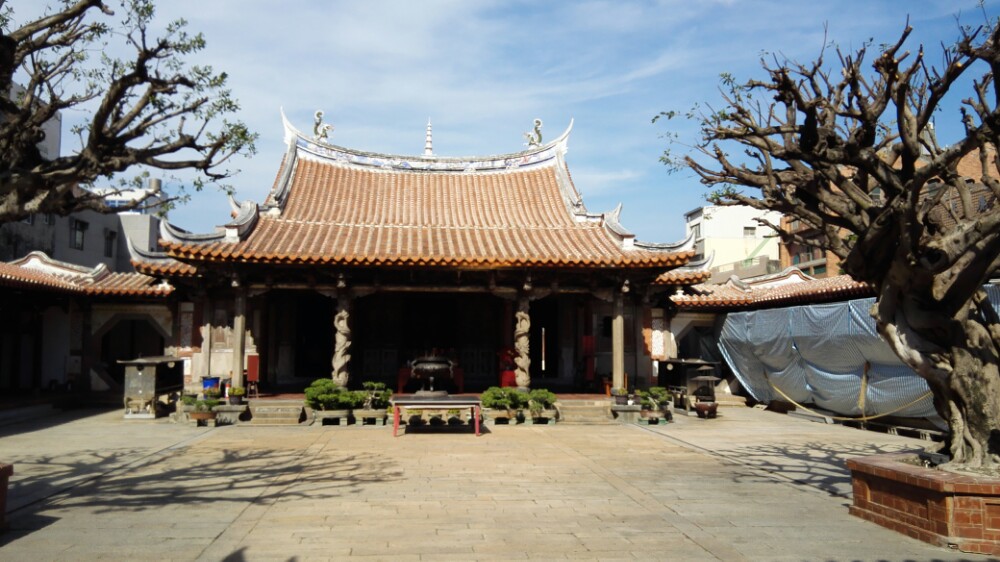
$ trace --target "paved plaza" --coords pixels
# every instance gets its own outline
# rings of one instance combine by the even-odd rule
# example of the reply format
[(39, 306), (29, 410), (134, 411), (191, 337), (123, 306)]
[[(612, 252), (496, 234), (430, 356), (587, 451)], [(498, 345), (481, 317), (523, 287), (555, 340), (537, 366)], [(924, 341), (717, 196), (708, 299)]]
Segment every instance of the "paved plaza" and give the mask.
[(847, 515), (850, 487), (843, 458), (862, 454), (923, 448), (928, 442), (817, 423), (749, 408), (726, 408), (719, 419), (682, 418), (667, 426), (496, 426), (477, 438), (467, 432), (411, 432), (393, 439), (390, 427), (192, 427), (157, 421), (125, 421), (119, 412), (84, 415), (71, 413), (0, 427), (0, 460), (16, 464), (8, 509), (12, 527), (0, 537), (0, 560), (336, 560), (350, 558), (381, 560), (825, 560), (985, 560), (918, 542)]

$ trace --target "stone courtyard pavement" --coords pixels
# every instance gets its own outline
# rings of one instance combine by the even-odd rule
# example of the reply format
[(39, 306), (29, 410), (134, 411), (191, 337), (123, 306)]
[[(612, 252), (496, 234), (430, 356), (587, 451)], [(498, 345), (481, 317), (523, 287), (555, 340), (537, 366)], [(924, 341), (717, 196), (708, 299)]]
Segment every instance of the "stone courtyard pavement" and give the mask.
[(815, 423), (774, 413), (742, 408), (722, 410), (718, 420), (684, 418), (665, 426), (498, 426), (478, 438), (468, 432), (409, 433), (393, 439), (390, 427), (245, 427), (195, 428), (162, 421), (125, 421), (118, 412), (84, 416), (63, 414), (0, 428), (0, 460), (16, 464), (8, 509), (12, 527), (0, 537), (0, 560), (337, 560), (349, 558), (380, 560), (823, 560), (985, 560), (918, 542), (847, 515), (849, 478), (842, 460), (852, 455), (923, 448), (928, 442)]

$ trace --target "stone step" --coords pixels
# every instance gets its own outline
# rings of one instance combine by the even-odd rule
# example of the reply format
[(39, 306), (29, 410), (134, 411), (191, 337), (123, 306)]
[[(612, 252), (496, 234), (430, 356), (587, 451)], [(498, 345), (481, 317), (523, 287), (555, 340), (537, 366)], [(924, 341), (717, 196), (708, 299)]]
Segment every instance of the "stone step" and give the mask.
[(255, 417), (268, 418), (298, 417), (299, 417), (303, 414), (301, 409), (299, 410), (277, 411), (259, 411), (252, 412)]
[(733, 395), (724, 395), (720, 393), (716, 397), (716, 401), (719, 403), (720, 407), (746, 407), (747, 402), (745, 397)]
[(250, 410), (256, 415), (275, 415), (280, 416), (297, 415), (303, 412), (303, 408), (287, 409), (254, 408)]
[(252, 417), (250, 423), (252, 425), (300, 425), (301, 423), (298, 418), (266, 418)]
[(300, 407), (304, 407), (304, 400), (300, 399), (252, 399), (247, 402), (251, 407), (258, 406), (293, 407), (295, 406)]
[(596, 399), (594, 400), (561, 400), (555, 404), (559, 414), (559, 423), (586, 425), (602, 425), (615, 423), (611, 413), (611, 400)]
[(297, 425), (305, 419), (303, 400), (254, 399), (249, 401), (249, 406), (251, 413), (251, 425)]

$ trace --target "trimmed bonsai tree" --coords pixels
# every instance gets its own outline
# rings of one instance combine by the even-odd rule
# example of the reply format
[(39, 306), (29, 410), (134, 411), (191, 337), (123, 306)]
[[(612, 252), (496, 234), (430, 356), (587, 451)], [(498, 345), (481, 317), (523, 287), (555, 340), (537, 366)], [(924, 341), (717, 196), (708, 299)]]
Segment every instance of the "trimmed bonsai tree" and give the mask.
[(322, 378), (314, 381), (310, 386), (305, 389), (305, 403), (314, 410), (326, 411), (352, 409), (364, 403), (364, 397), (361, 393), (348, 390), (336, 384), (332, 379)]
[(514, 418), (517, 411), (523, 408), (527, 403), (527, 395), (512, 387), (498, 387), (494, 386), (489, 388), (483, 392), (480, 398), (482, 402), (483, 407), (495, 410), (507, 411), (509, 418)]
[(662, 387), (651, 387), (646, 391), (639, 390), (638, 394), (640, 398), (640, 404), (642, 408), (654, 411), (662, 411), (669, 400), (670, 396), (666, 388)]
[(392, 391), (387, 388), (385, 383), (379, 382), (366, 381), (362, 383), (363, 390), (361, 392), (363, 398), (361, 407), (367, 410), (385, 410), (389, 405), (390, 400), (392, 396)]
[(544, 411), (552, 409), (557, 397), (553, 392), (545, 389), (533, 389), (528, 394), (528, 409), (533, 417), (541, 417)]

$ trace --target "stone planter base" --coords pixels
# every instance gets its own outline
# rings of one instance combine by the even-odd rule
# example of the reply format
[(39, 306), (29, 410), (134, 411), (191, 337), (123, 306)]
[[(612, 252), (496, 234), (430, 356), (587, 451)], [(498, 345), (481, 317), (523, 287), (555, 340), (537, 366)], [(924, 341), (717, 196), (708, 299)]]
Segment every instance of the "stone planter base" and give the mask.
[(336, 420), (338, 426), (347, 426), (351, 414), (351, 410), (313, 410), (313, 414), (316, 421), (319, 425), (324, 425), (324, 420)]
[(524, 417), (522, 413), (518, 411), (499, 410), (489, 409), (483, 409), (483, 417), (486, 424), (491, 425), (501, 424), (513, 425), (524, 422)]
[(234, 425), (242, 421), (246, 421), (249, 419), (248, 410), (248, 406), (244, 405), (221, 405), (213, 408), (213, 411), (216, 415), (216, 425)]
[(193, 422), (197, 426), (215, 424), (216, 416), (215, 412), (195, 411), (187, 412), (188, 419)]
[(0, 532), (4, 531), (8, 526), (8, 522), (6, 518), (9, 477), (13, 475), (13, 465), (5, 464), (0, 463)]
[(851, 514), (922, 541), (944, 547), (955, 548), (964, 552), (1000, 555), (1000, 479), (952, 473), (901, 461), (917, 462), (918, 458), (915, 454), (886, 454), (850, 459), (847, 464), (852, 473), (853, 503), (850, 509)]
[(356, 424), (361, 425), (370, 424), (380, 426), (384, 426), (386, 422), (387, 413), (384, 409), (380, 410), (371, 410), (359, 409), (353, 411), (353, 416)]

